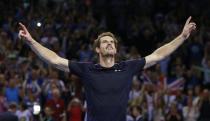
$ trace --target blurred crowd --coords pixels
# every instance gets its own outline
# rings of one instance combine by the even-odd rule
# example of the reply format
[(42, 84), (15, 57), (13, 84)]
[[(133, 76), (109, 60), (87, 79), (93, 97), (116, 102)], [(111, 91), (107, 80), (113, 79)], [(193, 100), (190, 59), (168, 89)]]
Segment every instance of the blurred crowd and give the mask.
[[(206, 0), (199, 1), (195, 0), (176, 0), (174, 1), (164, 0), (87, 0), (5, 0), (1, 0), (0, 5), (0, 13), (1, 17), (0, 22), (0, 113), (8, 111), (13, 112), (22, 121), (83, 121), (85, 117), (86, 106), (84, 90), (79, 78), (69, 73), (65, 73), (53, 68), (40, 60), (24, 41), (18, 39), (18, 21), (26, 25), (34, 39), (55, 52), (59, 55), (68, 59), (84, 62), (92, 61), (97, 63), (97, 57), (92, 49), (92, 43), (101, 32), (110, 31), (115, 34), (120, 42), (118, 48), (119, 52), (117, 56), (118, 61), (130, 59), (135, 59), (143, 57), (149, 54), (162, 45), (170, 41), (181, 33), (183, 27), (186, 19), (191, 15), (193, 21), (197, 22), (197, 31), (192, 34), (177, 51), (156, 65), (133, 77), (133, 84), (129, 96), (129, 101), (127, 111), (127, 121), (210, 121), (210, 60), (210, 9), (209, 7), (210, 1)], [(39, 113), (39, 106), (41, 106), (41, 110)]]

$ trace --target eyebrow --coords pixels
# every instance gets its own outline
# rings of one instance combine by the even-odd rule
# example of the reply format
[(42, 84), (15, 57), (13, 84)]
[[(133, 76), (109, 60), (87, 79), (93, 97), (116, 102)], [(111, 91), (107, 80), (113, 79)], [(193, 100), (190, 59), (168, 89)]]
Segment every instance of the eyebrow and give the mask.
[[(109, 40), (105, 39), (103, 40), (100, 41), (109, 41)], [(110, 40), (111, 41), (114, 41), (114, 39)]]

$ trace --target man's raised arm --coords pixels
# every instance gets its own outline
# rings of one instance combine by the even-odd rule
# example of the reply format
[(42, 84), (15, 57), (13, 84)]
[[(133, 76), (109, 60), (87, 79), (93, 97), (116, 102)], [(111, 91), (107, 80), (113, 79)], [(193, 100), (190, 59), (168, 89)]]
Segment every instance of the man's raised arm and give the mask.
[(145, 68), (147, 68), (155, 64), (159, 61), (163, 59), (168, 56), (178, 48), (190, 35), (192, 31), (196, 29), (196, 24), (194, 22), (190, 22), (191, 18), (192, 17), (189, 17), (186, 22), (182, 32), (180, 35), (170, 42), (164, 45), (156, 50), (151, 54), (145, 57), (146, 61), (146, 63), (144, 67)]
[(59, 56), (54, 52), (43, 46), (33, 39), (25, 26), (21, 23), (19, 23), (20, 27), (19, 34), (19, 38), (24, 39), (35, 53), (42, 59), (47, 63), (52, 65), (57, 68), (64, 71), (69, 72), (68, 64), (68, 60), (64, 58), (62, 58)]

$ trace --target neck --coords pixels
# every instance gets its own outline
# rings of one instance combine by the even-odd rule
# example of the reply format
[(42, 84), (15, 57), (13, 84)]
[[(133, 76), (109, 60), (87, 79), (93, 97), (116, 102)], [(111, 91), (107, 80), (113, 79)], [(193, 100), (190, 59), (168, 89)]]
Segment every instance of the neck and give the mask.
[(115, 63), (115, 57), (113, 56), (104, 56), (102, 57), (101, 55), (99, 61), (101, 62), (99, 62), (102, 67), (108, 67), (106, 68), (112, 67)]

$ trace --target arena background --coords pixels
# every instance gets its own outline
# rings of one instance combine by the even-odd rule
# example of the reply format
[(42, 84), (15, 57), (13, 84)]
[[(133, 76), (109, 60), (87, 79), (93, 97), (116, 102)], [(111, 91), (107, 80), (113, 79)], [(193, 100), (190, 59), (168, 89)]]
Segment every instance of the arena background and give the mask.
[[(175, 37), (180, 34), (187, 18), (192, 15), (192, 21), (197, 22), (197, 29), (183, 45), (173, 54), (155, 66), (144, 71), (133, 78), (133, 85), (129, 95), (128, 114), (127, 112), (128, 121), (132, 121), (132, 118), (142, 115), (145, 121), (174, 121), (179, 117), (180, 121), (210, 121), (210, 96), (209, 94), (210, 84), (210, 1), (208, 0), (108, 0), (1, 0), (0, 3), (0, 113), (13, 112), (18, 116), (20, 121), (44, 121), (50, 117), (59, 117), (59, 119), (52, 121), (83, 121), (86, 109), (84, 90), (79, 78), (69, 73), (65, 73), (53, 68), (45, 63), (35, 55), (24, 41), (18, 39), (19, 22), (25, 24), (34, 38), (43, 45), (65, 58), (78, 61), (85, 62), (93, 61), (97, 63), (97, 58), (92, 48), (92, 43), (101, 32), (109, 31), (115, 34), (120, 41), (119, 49), (118, 60), (123, 60), (139, 58), (146, 56), (165, 43), (169, 42)], [(54, 98), (60, 100), (54, 105), (51, 103)], [(36, 112), (39, 107), (40, 106), (42, 112)], [(175, 116), (175, 120), (170, 118), (171, 115)]]

